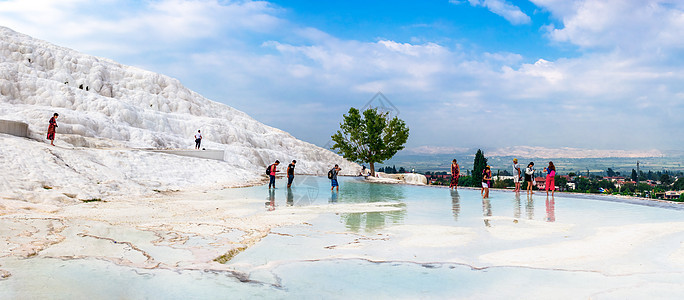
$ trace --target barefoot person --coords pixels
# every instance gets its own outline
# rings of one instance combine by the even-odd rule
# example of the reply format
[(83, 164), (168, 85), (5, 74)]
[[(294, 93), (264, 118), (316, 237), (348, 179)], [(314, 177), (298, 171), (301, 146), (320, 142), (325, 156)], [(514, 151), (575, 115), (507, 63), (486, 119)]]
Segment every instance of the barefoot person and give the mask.
[(276, 159), (275, 163), (269, 166), (269, 190), (272, 186), (274, 189), (276, 188), (275, 183), (275, 176), (277, 171), (278, 173), (277, 166), (279, 165), (279, 161), (277, 160)]
[(459, 176), (460, 174), (460, 168), (458, 164), (456, 159), (452, 159), (451, 172), (452, 176), (451, 179), (450, 188), (453, 189), (457, 189)]
[(527, 183), (527, 192), (528, 194), (532, 193), (533, 195), (532, 188), (533, 184), (534, 186), (534, 171), (535, 173), (534, 167), (534, 163), (530, 162), (525, 170), (525, 180)]
[(195, 137), (195, 141), (196, 145), (195, 149), (200, 149), (200, 148), (202, 137), (200, 130), (198, 130), (194, 137)]
[(57, 125), (56, 120), (57, 119), (59, 115), (58, 113), (54, 113), (53, 116), (49, 121), (49, 125), (47, 133), (47, 139), (51, 141), (51, 145), (55, 147), (54, 142)]
[(292, 184), (294, 177), (295, 168), (296, 160), (293, 160), (288, 166), (287, 170), (287, 174), (288, 180), (287, 187), (290, 188)]
[(520, 192), (520, 188), (521, 170), (520, 166), (516, 157), (513, 160), (513, 180), (515, 184), (515, 189), (513, 190), (517, 193)]
[(545, 182), (545, 188), (547, 196), (548, 194), (549, 189), (551, 189), (552, 193), (551, 192), (552, 197), (555, 191), (555, 176), (556, 172), (555, 167), (552, 161), (550, 161), (548, 167), (543, 170), (548, 173), (547, 174)]
[(339, 188), (338, 177), (337, 177), (341, 168), (336, 164), (333, 169), (330, 170), (330, 176), (329, 176), (331, 180), (331, 191), (333, 191), (333, 189), (337, 188), (338, 193), (339, 192)]
[(486, 167), (483, 171), (482, 183), (483, 193), (483, 198), (489, 198), (489, 189), (491, 186), (491, 180), (492, 178), (490, 166), (486, 166)]

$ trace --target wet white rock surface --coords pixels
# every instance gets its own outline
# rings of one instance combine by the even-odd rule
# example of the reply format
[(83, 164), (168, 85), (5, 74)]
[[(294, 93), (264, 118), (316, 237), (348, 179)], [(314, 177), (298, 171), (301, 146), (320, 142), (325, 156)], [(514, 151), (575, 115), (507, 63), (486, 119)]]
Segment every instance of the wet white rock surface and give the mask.
[[(451, 191), (439, 188), (367, 183), (357, 179), (343, 178), (340, 194), (330, 193), (324, 177), (313, 180), (298, 177), (292, 190), (281, 188), (270, 192), (263, 186), (202, 192), (181, 192), (158, 197), (112, 202), (95, 202), (57, 208), (24, 206), (2, 211), (0, 243), (7, 245), (0, 253), (0, 274), (11, 274), (1, 281), (0, 297), (18, 296), (19, 291), (29, 290), (34, 297), (84, 296), (105, 299), (159, 297), (163, 298), (204, 297), (218, 300), (229, 292), (236, 297), (258, 297), (293, 298), (306, 297), (343, 298), (375, 296), (382, 298), (498, 298), (504, 297), (573, 299), (580, 298), (613, 299), (628, 296), (649, 296), (676, 299), (684, 295), (684, 283), (679, 282), (684, 269), (682, 244), (684, 240), (683, 211), (663, 208), (558, 196), (547, 201), (545, 196), (517, 197), (512, 193), (493, 191), (491, 199), (483, 201), (477, 190)], [(232, 251), (238, 251), (224, 265), (213, 260)], [(78, 285), (81, 276), (88, 276), (93, 284)]]

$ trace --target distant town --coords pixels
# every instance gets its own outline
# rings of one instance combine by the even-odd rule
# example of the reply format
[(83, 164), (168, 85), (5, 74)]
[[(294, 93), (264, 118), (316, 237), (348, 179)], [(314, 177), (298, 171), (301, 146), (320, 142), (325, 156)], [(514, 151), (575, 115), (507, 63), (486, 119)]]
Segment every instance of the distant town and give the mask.
[[(555, 187), (557, 191), (566, 192), (623, 195), (684, 202), (684, 173), (680, 171), (656, 171), (650, 170), (646, 171), (633, 169), (629, 175), (607, 168), (603, 175), (591, 174), (579, 174), (575, 172), (555, 176)], [(422, 172), (402, 167), (386, 166), (378, 169), (378, 171), (392, 174), (413, 172), (425, 175), (430, 185), (442, 185), (449, 186), (451, 173), (446, 171)], [(509, 170), (493, 170), (493, 188), (506, 189), (514, 189), (513, 176)], [(471, 171), (462, 169), (459, 178), (459, 186), (477, 187), (481, 183), (472, 181)], [(535, 173), (533, 188), (539, 190), (545, 190), (545, 175), (538, 169)]]

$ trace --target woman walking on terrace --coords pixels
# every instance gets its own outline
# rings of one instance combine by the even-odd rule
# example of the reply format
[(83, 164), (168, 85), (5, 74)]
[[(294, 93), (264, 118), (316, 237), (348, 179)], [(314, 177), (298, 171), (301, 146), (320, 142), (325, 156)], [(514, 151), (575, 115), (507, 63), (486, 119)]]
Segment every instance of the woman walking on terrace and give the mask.
[(458, 182), (460, 174), (460, 168), (458, 164), (456, 159), (453, 159), (452, 162), (451, 169), (451, 173), (452, 177), (451, 178), (450, 189), (457, 189), (458, 185)]
[(51, 145), (55, 147), (54, 142), (57, 125), (56, 120), (57, 119), (59, 115), (58, 113), (54, 113), (50, 120), (49, 121), (49, 125), (47, 135), (47, 139), (51, 141)]
[(550, 161), (548, 167), (544, 169), (547, 174), (547, 176), (545, 182), (545, 188), (547, 196), (548, 194), (549, 189), (551, 189), (552, 193), (551, 192), (552, 197), (555, 191), (555, 173), (556, 175), (555, 167), (552, 161)]

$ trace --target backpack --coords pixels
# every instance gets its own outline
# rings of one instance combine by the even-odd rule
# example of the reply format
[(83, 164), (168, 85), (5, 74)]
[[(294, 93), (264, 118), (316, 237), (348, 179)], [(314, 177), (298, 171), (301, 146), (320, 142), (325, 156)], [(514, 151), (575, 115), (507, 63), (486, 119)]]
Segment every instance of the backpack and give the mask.
[(270, 173), (271, 167), (273, 165), (269, 165), (266, 169), (266, 175), (270, 175), (271, 171)]
[(330, 171), (329, 169), (328, 175), (327, 173), (328, 179), (333, 179), (333, 170), (335, 169), (331, 169)]

